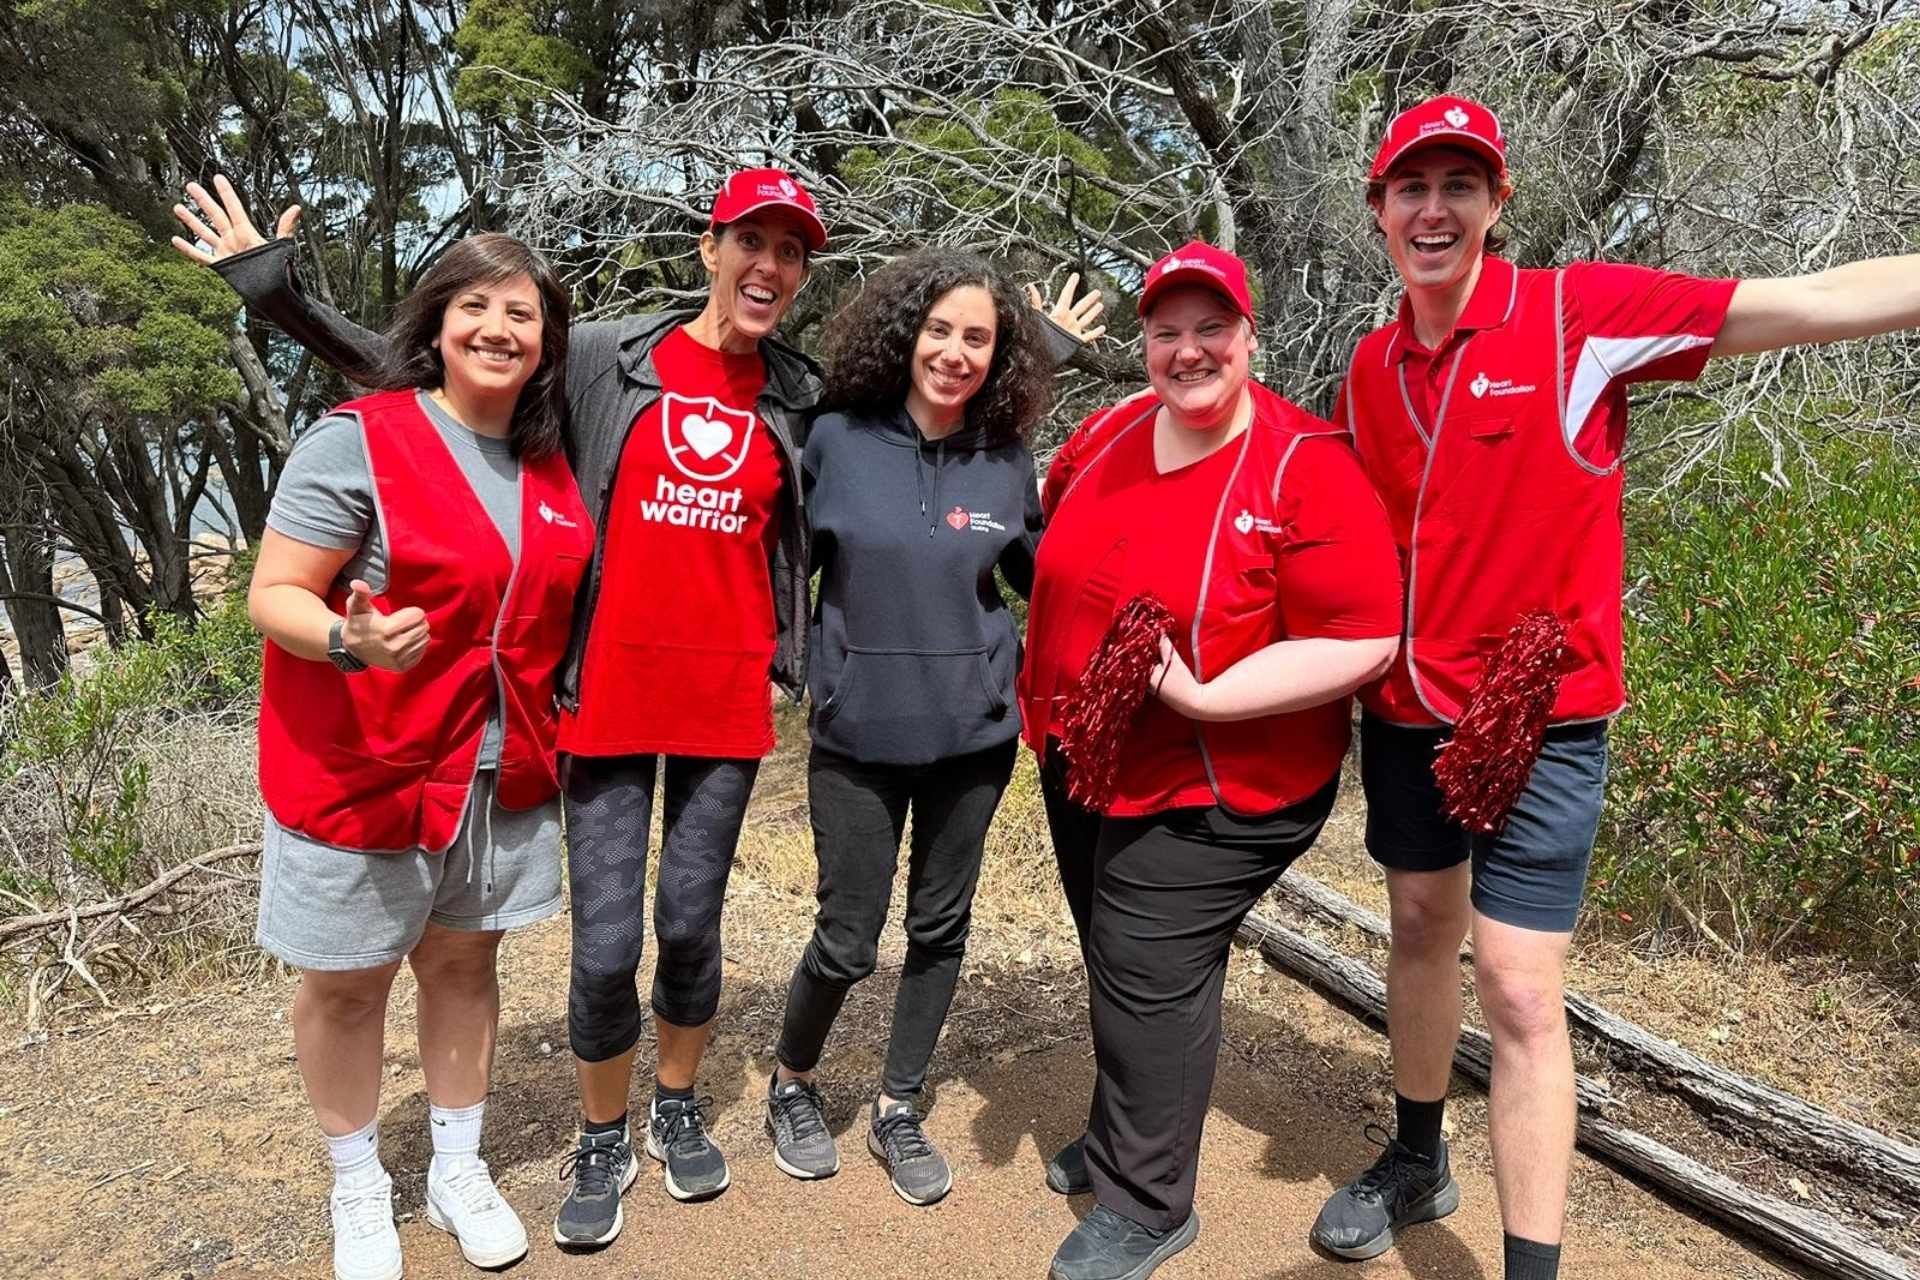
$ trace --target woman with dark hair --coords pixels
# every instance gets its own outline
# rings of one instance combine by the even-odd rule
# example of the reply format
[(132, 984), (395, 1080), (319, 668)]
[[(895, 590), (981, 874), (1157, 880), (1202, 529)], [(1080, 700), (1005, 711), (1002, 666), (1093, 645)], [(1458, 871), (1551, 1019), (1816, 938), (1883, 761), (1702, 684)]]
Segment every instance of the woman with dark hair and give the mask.
[(951, 1189), (951, 1170), (922, 1128), (921, 1088), (958, 979), (987, 829), (1012, 768), (1019, 728), (1013, 688), (1020, 643), (994, 573), (1026, 597), (1041, 520), (1034, 464), (1024, 438), (1049, 407), (1053, 369), (1099, 312), (1099, 294), (1055, 310), (1068, 331), (1049, 327), (998, 271), (969, 253), (930, 249), (899, 258), (877, 272), (830, 326), (827, 339), (828, 413), (816, 422), (801, 463), (821, 588), (812, 620), (810, 811), (820, 872), (816, 926), (791, 981), (767, 1108), (777, 1166), (798, 1179), (830, 1177), (839, 1161), (812, 1076), (849, 988), (873, 972), (906, 820), (912, 815), (906, 958), (896, 1000), (886, 1063), (870, 1113), (867, 1146), (888, 1165), (894, 1190), (910, 1204), (932, 1204)]
[(499, 1011), (495, 956), (504, 933), (560, 910), (560, 812), (553, 691), (570, 609), (593, 537), (586, 511), (560, 449), (570, 299), (541, 257), (507, 235), (478, 235), (451, 247), (395, 314), (374, 395), (347, 402), (298, 436), (276, 490), (248, 595), (250, 616), (267, 638), (260, 723), (260, 783), (267, 806), (257, 938), (264, 949), (304, 971), (291, 1016), (299, 1066), (336, 1170), (331, 1202), (337, 1280), (398, 1280), (402, 1267), (388, 1177), (379, 1160), (377, 1115), (387, 994), (403, 959), (418, 979), (418, 1036), (434, 1155), (427, 1173), (427, 1215), (477, 1267), (505, 1266), (525, 1253), (528, 1239), (477, 1153)]

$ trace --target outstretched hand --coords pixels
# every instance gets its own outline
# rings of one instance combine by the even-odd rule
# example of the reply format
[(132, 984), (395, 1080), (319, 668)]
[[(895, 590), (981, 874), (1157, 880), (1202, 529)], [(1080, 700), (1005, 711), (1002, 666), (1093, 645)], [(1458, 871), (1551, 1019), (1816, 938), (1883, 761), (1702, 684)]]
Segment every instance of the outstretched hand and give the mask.
[(1149, 675), (1150, 687), (1159, 699), (1175, 712), (1191, 719), (1201, 719), (1206, 687), (1196, 679), (1169, 637), (1162, 635), (1159, 641), (1159, 659)]
[(429, 641), (429, 625), (426, 613), (418, 607), (406, 607), (389, 614), (381, 613), (373, 604), (370, 588), (363, 579), (351, 581), (341, 642), (352, 655), (370, 666), (396, 672), (409, 670), (419, 662)]
[[(254, 225), (230, 181), (222, 174), (216, 174), (213, 180), (218, 199), (197, 183), (188, 183), (186, 195), (205, 217), (205, 221), (185, 204), (175, 204), (171, 212), (192, 238), (173, 236), (170, 242), (179, 253), (198, 264), (211, 266), (217, 261), (263, 245), (267, 242)], [(276, 238), (287, 239), (294, 235), (302, 211), (300, 205), (292, 205), (282, 211), (277, 221)]]
[(1092, 290), (1076, 302), (1075, 295), (1082, 279), (1077, 272), (1069, 275), (1052, 307), (1047, 306), (1039, 286), (1030, 283), (1027, 287), (1032, 305), (1060, 327), (1073, 335), (1084, 344), (1090, 344), (1108, 331), (1105, 325), (1094, 326), (1104, 311), (1104, 299), (1099, 290)]

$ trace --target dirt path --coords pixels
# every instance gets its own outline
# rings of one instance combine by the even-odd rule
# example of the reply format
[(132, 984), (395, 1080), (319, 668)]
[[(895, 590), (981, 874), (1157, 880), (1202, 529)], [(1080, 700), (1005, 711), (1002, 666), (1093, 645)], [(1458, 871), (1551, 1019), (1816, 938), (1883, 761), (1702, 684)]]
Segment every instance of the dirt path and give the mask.
[[(855, 1277), (872, 1280), (1043, 1275), (1052, 1250), (1088, 1205), (1043, 1190), (1043, 1157), (1079, 1128), (1091, 1077), (1079, 973), (1055, 948), (976, 947), (999, 961), (971, 963), (938, 1056), (931, 1130), (955, 1165), (956, 1191), (932, 1210), (900, 1203), (863, 1147), (859, 1108), (877, 1070), (899, 957), (896, 929), (880, 973), (850, 1000), (823, 1076), (844, 1170), (827, 1183), (795, 1184), (772, 1167), (757, 1107), (790, 966), (809, 918), (806, 900), (739, 880), (729, 919), (727, 993), (704, 1087), (717, 1095), (717, 1137), (732, 1158), (733, 1188), (707, 1206), (675, 1205), (648, 1169), (628, 1197), (626, 1234), (600, 1256), (564, 1256), (544, 1241), (562, 1190), (555, 1174), (577, 1123), (562, 1019), (567, 941), (564, 916), (517, 937), (504, 958), (506, 1004), (485, 1148), (536, 1244), (512, 1275), (528, 1277)], [(301, 1097), (286, 1017), (294, 983), (277, 978), (254, 987), (238, 984), (83, 1024), (0, 1056), (0, 1272), (13, 1277), (329, 1276), (324, 1158)], [(1465, 1092), (1453, 1115), (1463, 1208), (1445, 1223), (1415, 1230), (1396, 1252), (1360, 1269), (1316, 1256), (1303, 1236), (1333, 1182), (1371, 1159), (1360, 1128), (1386, 1104), (1382, 1039), (1240, 953), (1228, 984), (1228, 1034), (1202, 1159), (1199, 1243), (1160, 1273), (1167, 1277), (1499, 1279), (1499, 1230), (1479, 1098)], [(1789, 1274), (1605, 1169), (1582, 1159), (1576, 1177), (1566, 1277), (1652, 1280)], [(411, 1044), (411, 985), (403, 977), (389, 1023), (389, 1076), (382, 1103), (384, 1159), (395, 1177), (409, 1277), (463, 1277), (475, 1274), (420, 1217), (428, 1146), (421, 1079)]]

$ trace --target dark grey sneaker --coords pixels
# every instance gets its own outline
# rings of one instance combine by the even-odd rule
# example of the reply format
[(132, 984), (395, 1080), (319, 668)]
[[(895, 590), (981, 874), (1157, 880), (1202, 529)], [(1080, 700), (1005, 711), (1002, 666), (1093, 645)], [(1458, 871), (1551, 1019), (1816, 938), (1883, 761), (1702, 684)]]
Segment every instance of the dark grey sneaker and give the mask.
[(1057, 1152), (1047, 1164), (1045, 1178), (1049, 1188), (1062, 1195), (1078, 1195), (1091, 1193), (1093, 1188), (1087, 1167), (1084, 1146), (1084, 1136), (1075, 1139)]
[(1445, 1217), (1459, 1207), (1459, 1187), (1451, 1177), (1446, 1143), (1442, 1142), (1437, 1163), (1430, 1163), (1391, 1137), (1378, 1125), (1368, 1124), (1365, 1135), (1385, 1149), (1371, 1167), (1328, 1199), (1309, 1234), (1311, 1242), (1342, 1258), (1360, 1260), (1375, 1257), (1395, 1244), (1395, 1233), (1406, 1226)]
[(820, 1095), (812, 1084), (801, 1080), (778, 1081), (777, 1071), (769, 1083), (766, 1129), (774, 1141), (774, 1162), (783, 1172), (796, 1179), (811, 1180), (832, 1177), (839, 1169), (837, 1148), (824, 1120)]
[(1050, 1280), (1145, 1280), (1159, 1265), (1191, 1244), (1197, 1237), (1199, 1226), (1197, 1214), (1191, 1214), (1181, 1225), (1158, 1232), (1133, 1221), (1104, 1206), (1097, 1205), (1066, 1238), (1055, 1253), (1049, 1273)]
[(867, 1139), (870, 1152), (887, 1163), (893, 1189), (907, 1204), (928, 1205), (941, 1199), (951, 1190), (952, 1180), (949, 1164), (925, 1134), (922, 1118), (910, 1102), (893, 1102), (882, 1112), (876, 1099)]
[(654, 1097), (646, 1145), (647, 1155), (663, 1164), (665, 1187), (670, 1196), (685, 1203), (713, 1198), (725, 1190), (731, 1181), (724, 1155), (708, 1136), (705, 1109), (712, 1104), (710, 1098), (679, 1100)]
[(638, 1170), (627, 1131), (623, 1130), (601, 1134), (581, 1133), (575, 1150), (562, 1162), (561, 1177), (572, 1181), (554, 1222), (553, 1237), (558, 1245), (570, 1248), (594, 1249), (614, 1241), (624, 1225), (620, 1199), (636, 1178)]

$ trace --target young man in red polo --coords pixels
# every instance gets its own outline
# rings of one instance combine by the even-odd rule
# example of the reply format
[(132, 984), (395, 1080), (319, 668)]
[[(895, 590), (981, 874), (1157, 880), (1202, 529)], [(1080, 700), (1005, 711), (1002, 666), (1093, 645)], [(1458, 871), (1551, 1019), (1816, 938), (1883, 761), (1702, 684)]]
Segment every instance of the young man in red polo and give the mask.
[[(1697, 377), (1708, 359), (1920, 326), (1920, 255), (1863, 262), (1791, 279), (1707, 280), (1634, 266), (1583, 262), (1552, 270), (1519, 270), (1498, 255), (1509, 184), (1500, 124), (1482, 104), (1441, 96), (1405, 111), (1390, 124), (1369, 173), (1367, 198), (1406, 290), (1396, 319), (1358, 344), (1337, 411), (1388, 511), (1406, 574), (1404, 640), (1389, 676), (1363, 693), (1362, 761), (1369, 852), (1387, 871), (1393, 933), (1388, 989), (1398, 1130), (1374, 1165), (1329, 1199), (1311, 1233), (1316, 1245), (1356, 1260), (1386, 1251), (1400, 1227), (1444, 1216), (1458, 1204), (1440, 1124), (1461, 1018), (1459, 945), (1472, 928), (1477, 990), (1495, 1045), (1489, 1125), (1505, 1239), (1506, 1280), (1556, 1278), (1576, 1116), (1573, 1066), (1562, 1001), (1563, 963), (1582, 897), (1604, 791), (1608, 719), (1622, 708), (1623, 453), (1628, 383)], [(1492, 652), (1523, 612), (1551, 609), (1567, 627), (1568, 655), (1545, 741), (1526, 788), (1499, 834), (1471, 834), (1444, 816), (1432, 762)]]

